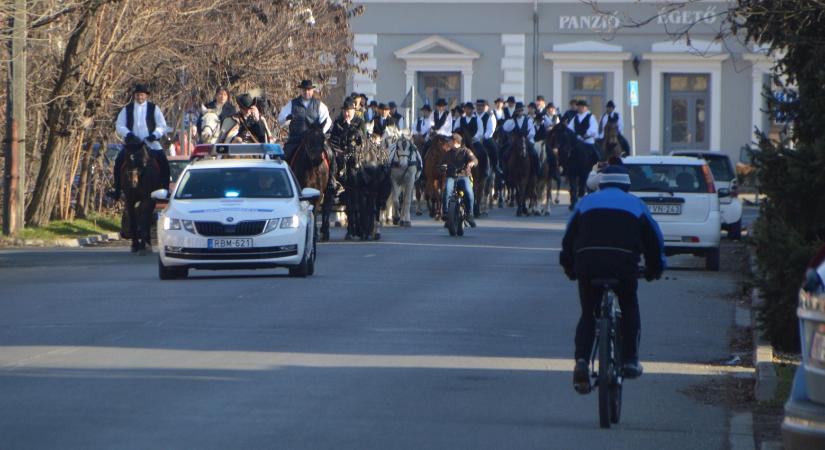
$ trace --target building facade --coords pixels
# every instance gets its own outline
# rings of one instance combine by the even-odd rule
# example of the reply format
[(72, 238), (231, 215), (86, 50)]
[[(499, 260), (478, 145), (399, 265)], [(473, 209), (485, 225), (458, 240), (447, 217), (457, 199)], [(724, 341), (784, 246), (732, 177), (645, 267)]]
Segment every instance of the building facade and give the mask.
[[(378, 73), (374, 78), (356, 74), (349, 81), (349, 89), (385, 101), (402, 99), (414, 88), (419, 102), (433, 103), (438, 96), (454, 102), (512, 96), (529, 103), (540, 93), (564, 110), (571, 98), (586, 98), (598, 116), (611, 98), (624, 116), (624, 134), (630, 139), (635, 134), (637, 154), (658, 153), (681, 149), (700, 149), (723, 151), (737, 160), (741, 147), (754, 140), (754, 128), (771, 129), (771, 120), (764, 112), (763, 85), (769, 81), (771, 62), (763, 53), (744, 47), (739, 39), (714, 40), (723, 28), (728, 2), (696, 2), (663, 15), (664, 1), (598, 0), (598, 11), (592, 5), (576, 0), (414, 0), (359, 0), (365, 7), (365, 14), (352, 20), (355, 48), (369, 56), (362, 66)], [(631, 113), (628, 88), (630, 80), (638, 83), (638, 104)], [(684, 39), (673, 39), (683, 31), (689, 31), (690, 45)]]

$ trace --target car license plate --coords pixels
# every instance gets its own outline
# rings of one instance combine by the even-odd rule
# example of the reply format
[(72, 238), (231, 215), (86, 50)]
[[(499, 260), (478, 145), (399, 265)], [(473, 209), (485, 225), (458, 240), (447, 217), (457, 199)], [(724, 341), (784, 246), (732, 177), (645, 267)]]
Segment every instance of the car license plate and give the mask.
[(253, 239), (249, 238), (245, 238), (241, 239), (208, 239), (208, 248), (213, 249), (226, 249), (245, 248), (249, 248), (253, 247)]
[(652, 214), (669, 215), (680, 215), (682, 211), (682, 205), (678, 204), (649, 204), (648, 206)]
[(819, 332), (815, 332), (811, 348), (811, 353), (810, 357), (820, 363), (825, 364), (825, 334)]

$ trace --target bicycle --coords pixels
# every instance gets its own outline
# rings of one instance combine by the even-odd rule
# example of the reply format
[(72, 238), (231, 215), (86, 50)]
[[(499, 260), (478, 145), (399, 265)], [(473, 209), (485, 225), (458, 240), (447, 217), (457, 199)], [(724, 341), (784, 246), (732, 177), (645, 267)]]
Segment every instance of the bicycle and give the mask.
[[(465, 194), (463, 186), (456, 182), (451, 195), (447, 200), (446, 213), (446, 223), (450, 236), (463, 236), (465, 227), (466, 215), (466, 205)], [(441, 170), (447, 173), (447, 178), (455, 177), (455, 169), (447, 169), (446, 165), (442, 165)]]
[[(614, 290), (620, 281), (614, 279), (593, 279), (590, 285), (603, 289), (596, 329), (596, 337), (591, 355), (591, 377), (596, 379), (594, 385), (598, 387), (600, 427), (608, 429), (613, 424), (619, 424), (621, 412), (623, 376), (622, 371), (623, 361), (621, 351), (623, 337), (621, 331), (621, 311)], [(598, 357), (598, 372), (594, 367)]]

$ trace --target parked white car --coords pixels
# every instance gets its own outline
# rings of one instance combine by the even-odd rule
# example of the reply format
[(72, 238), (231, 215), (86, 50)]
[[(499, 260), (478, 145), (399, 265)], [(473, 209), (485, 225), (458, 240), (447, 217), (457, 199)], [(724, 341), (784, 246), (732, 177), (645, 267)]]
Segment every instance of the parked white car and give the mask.
[(743, 207), (741, 201), (738, 197), (738, 188), (739, 184), (736, 173), (735, 167), (730, 158), (727, 154), (715, 151), (680, 150), (672, 152), (672, 156), (685, 156), (699, 158), (705, 160), (711, 169), (719, 196), (722, 221), (722, 229), (728, 232), (728, 238), (735, 240), (741, 239)]
[(719, 198), (710, 169), (704, 160), (695, 158), (667, 156), (636, 156), (623, 159), (631, 180), (630, 192), (644, 201), (659, 224), (663, 233), (666, 255), (691, 254), (705, 258), (705, 266), (707, 270), (718, 271), (720, 264), (720, 252), (719, 254), (721, 218)]
[[(228, 269), (251, 269), (286, 267), (291, 275), (301, 277), (313, 274), (316, 256), (316, 238), (313, 208), (310, 202), (320, 197), (319, 191), (309, 188), (301, 190), (289, 167), (279, 157), (284, 153), (277, 144), (234, 144), (230, 145), (214, 145), (207, 159), (193, 161), (182, 173), (166, 208), (158, 218), (159, 276), (163, 280), (187, 277), (189, 269), (219, 270)], [(153, 197), (158, 199), (170, 196), (164, 189), (153, 193)]]

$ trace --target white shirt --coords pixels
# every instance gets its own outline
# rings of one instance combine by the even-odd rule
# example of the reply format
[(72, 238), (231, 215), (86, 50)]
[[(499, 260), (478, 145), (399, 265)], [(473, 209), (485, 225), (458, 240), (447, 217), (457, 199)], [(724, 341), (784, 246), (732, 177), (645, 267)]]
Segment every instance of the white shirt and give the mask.
[[(323, 123), (323, 132), (327, 133), (331, 127), (333, 122), (330, 117), (328, 107), (323, 102), (319, 102), (319, 122)], [(279, 124), (285, 124), (287, 121), (287, 117), (292, 114), (291, 107), (292, 102), (290, 101), (281, 109), (278, 118)], [(310, 101), (302, 98), (302, 102), (305, 108), (309, 106)]]
[(576, 118), (581, 122), (589, 114), (591, 114), (590, 121), (587, 131), (584, 138), (576, 135), (586, 143), (591, 144), (595, 144), (595, 139), (598, 135), (598, 125), (597, 121), (590, 111), (584, 113), (580, 113), (572, 120), (568, 123), (568, 128), (575, 132), (575, 128)]
[(524, 115), (517, 119), (513, 118), (506, 120), (503, 125), (503, 130), (508, 133), (512, 131), (517, 127), (521, 130), (524, 125), (524, 121), (527, 120), (528, 140), (531, 144), (535, 142), (535, 127), (532, 119)]
[(548, 132), (552, 128), (559, 123), (559, 116), (557, 115), (545, 114), (543, 118), (543, 124), (545, 127)]
[[(453, 126), (451, 114), (450, 112), (445, 110), (442, 117), (446, 116), (444, 123), (440, 128), (436, 129), (436, 133), (442, 136), (448, 137), (452, 137), (452, 126)], [(439, 113), (437, 111), (433, 113), (434, 127), (436, 121), (435, 117), (437, 117)]]
[[(429, 117), (425, 118), (422, 117), (418, 119), (415, 127), (411, 130), (413, 134), (427, 136), (430, 130), (434, 125), (434, 121), (431, 114)], [(418, 126), (419, 122), (421, 124), (420, 129), (421, 127), (420, 133), (418, 130)]]
[[(497, 125), (497, 119), (496, 114), (491, 111), (485, 113), (478, 117), (479, 128), (483, 133), (483, 140), (492, 139)], [(487, 127), (484, 131), (484, 126), (482, 118), (484, 114), (488, 114)]]
[(497, 120), (498, 121), (503, 121), (504, 119), (504, 112), (503, 108), (501, 109), (495, 109), (494, 112), (495, 117)]
[[(608, 119), (608, 113), (603, 113), (600, 123), (600, 127), (601, 131), (599, 133), (599, 139), (602, 139), (604, 136), (604, 129), (607, 123)], [(619, 133), (622, 134), (623, 126), (623, 122), (621, 114), (614, 110), (613, 115), (614, 117), (618, 117), (618, 121), (617, 124)]]
[(404, 129), (405, 129), (405, 121), (403, 117), (400, 117), (397, 121), (396, 126), (399, 130)]
[(458, 131), (460, 127), (460, 120), (465, 116), (458, 116), (453, 118), (452, 119), (452, 131)]
[[(126, 108), (121, 109), (116, 120), (116, 132), (124, 139), (130, 132), (138, 138), (142, 140), (150, 135), (146, 122), (147, 107), (148, 101), (141, 104), (134, 102), (134, 109), (133, 124), (131, 132), (126, 124)], [(156, 138), (160, 139), (167, 131), (167, 125), (159, 106), (155, 104), (155, 111), (154, 116), (156, 127), (153, 133)], [(146, 144), (154, 150), (162, 150), (161, 142), (157, 141)]]

